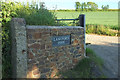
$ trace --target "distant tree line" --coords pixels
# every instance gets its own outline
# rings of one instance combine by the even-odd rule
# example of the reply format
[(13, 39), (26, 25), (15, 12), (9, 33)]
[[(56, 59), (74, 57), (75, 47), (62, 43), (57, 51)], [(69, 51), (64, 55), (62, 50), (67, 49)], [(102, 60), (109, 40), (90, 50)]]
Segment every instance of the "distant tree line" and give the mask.
[(102, 5), (101, 7), (103, 11), (108, 11), (109, 7), (109, 5), (104, 5), (106, 6)]
[[(97, 11), (98, 9), (98, 5), (96, 3), (92, 2), (85, 2), (81, 3), (79, 2), (75, 2), (75, 7), (76, 9), (74, 10), (79, 11)], [(101, 7), (103, 11), (107, 11), (109, 9), (109, 5), (104, 5), (106, 6), (102, 5)]]

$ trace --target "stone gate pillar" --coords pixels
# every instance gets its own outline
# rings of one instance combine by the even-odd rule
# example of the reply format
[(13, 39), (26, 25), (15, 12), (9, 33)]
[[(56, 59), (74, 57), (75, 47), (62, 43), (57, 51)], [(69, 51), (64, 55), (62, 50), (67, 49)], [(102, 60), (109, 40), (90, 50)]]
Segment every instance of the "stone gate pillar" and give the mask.
[(27, 72), (27, 48), (26, 43), (27, 45), (26, 36), (26, 24), (24, 19), (22, 18), (13, 18), (11, 22), (11, 31), (12, 45), (12, 53), (11, 51), (12, 57), (12, 75), (13, 73), (12, 78), (26, 78)]

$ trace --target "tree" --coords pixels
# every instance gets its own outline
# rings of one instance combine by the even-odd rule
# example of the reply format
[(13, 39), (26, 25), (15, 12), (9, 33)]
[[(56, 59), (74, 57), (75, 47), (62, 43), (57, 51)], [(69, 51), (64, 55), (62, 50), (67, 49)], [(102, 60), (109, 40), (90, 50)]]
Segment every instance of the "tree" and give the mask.
[(98, 8), (98, 6), (95, 2), (93, 5), (94, 10), (97, 10)]
[(82, 3), (81, 8), (82, 12), (84, 8), (84, 4)]
[(75, 2), (76, 11), (78, 11), (78, 10), (81, 6), (80, 2)]
[(89, 10), (94, 11), (98, 9), (98, 5), (96, 3), (92, 2), (87, 2), (88, 8)]
[(40, 2), (40, 8), (45, 8), (45, 2)]
[(101, 6), (102, 10), (104, 10), (104, 5)]
[(91, 8), (92, 2), (87, 2), (88, 7), (89, 11)]
[(109, 9), (109, 5), (104, 5), (106, 6), (102, 5), (101, 7), (103, 11), (107, 11)]
[(109, 9), (109, 5), (107, 5), (107, 9)]
[(87, 5), (84, 1), (83, 6), (83, 10), (87, 10)]
[(86, 10), (85, 11), (91, 10), (92, 11), (96, 11), (98, 9), (98, 5), (96, 3), (92, 2), (86, 2), (88, 3), (85, 2), (81, 4), (79, 3), (81, 2), (75, 2), (75, 6), (76, 10), (77, 11), (81, 9), (82, 11)]

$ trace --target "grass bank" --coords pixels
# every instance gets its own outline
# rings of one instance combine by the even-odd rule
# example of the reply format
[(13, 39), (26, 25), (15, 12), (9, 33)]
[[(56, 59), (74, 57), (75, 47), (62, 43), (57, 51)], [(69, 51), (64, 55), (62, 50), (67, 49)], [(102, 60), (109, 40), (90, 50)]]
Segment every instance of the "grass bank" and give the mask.
[(86, 50), (87, 56), (90, 58), (85, 58), (78, 63), (78, 65), (76, 65), (73, 69), (63, 72), (61, 72), (58, 74), (65, 78), (105, 78), (106, 77), (101, 71), (103, 63), (103, 61), (100, 57), (96, 56), (96, 55), (93, 50), (92, 50), (88, 48)]

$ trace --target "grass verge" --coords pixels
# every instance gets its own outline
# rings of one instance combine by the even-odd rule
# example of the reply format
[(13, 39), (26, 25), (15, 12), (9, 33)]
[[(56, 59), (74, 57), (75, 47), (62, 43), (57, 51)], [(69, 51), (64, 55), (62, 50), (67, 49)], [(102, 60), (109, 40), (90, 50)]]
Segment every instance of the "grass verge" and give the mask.
[(107, 27), (107, 25), (103, 25), (93, 24), (86, 24), (86, 33), (90, 34), (88, 33), (90, 33), (102, 35), (113, 36), (117, 36), (118, 34), (118, 29), (120, 29), (116, 26), (117, 27), (112, 27), (108, 25)]
[(80, 61), (73, 69), (68, 70), (64, 72), (59, 72), (60, 75), (65, 78), (105, 78), (106, 76), (105, 77), (101, 70), (102, 69), (103, 61), (100, 57), (96, 56), (95, 52), (92, 50), (88, 48), (86, 50), (86, 53), (89, 58), (85, 58)]

